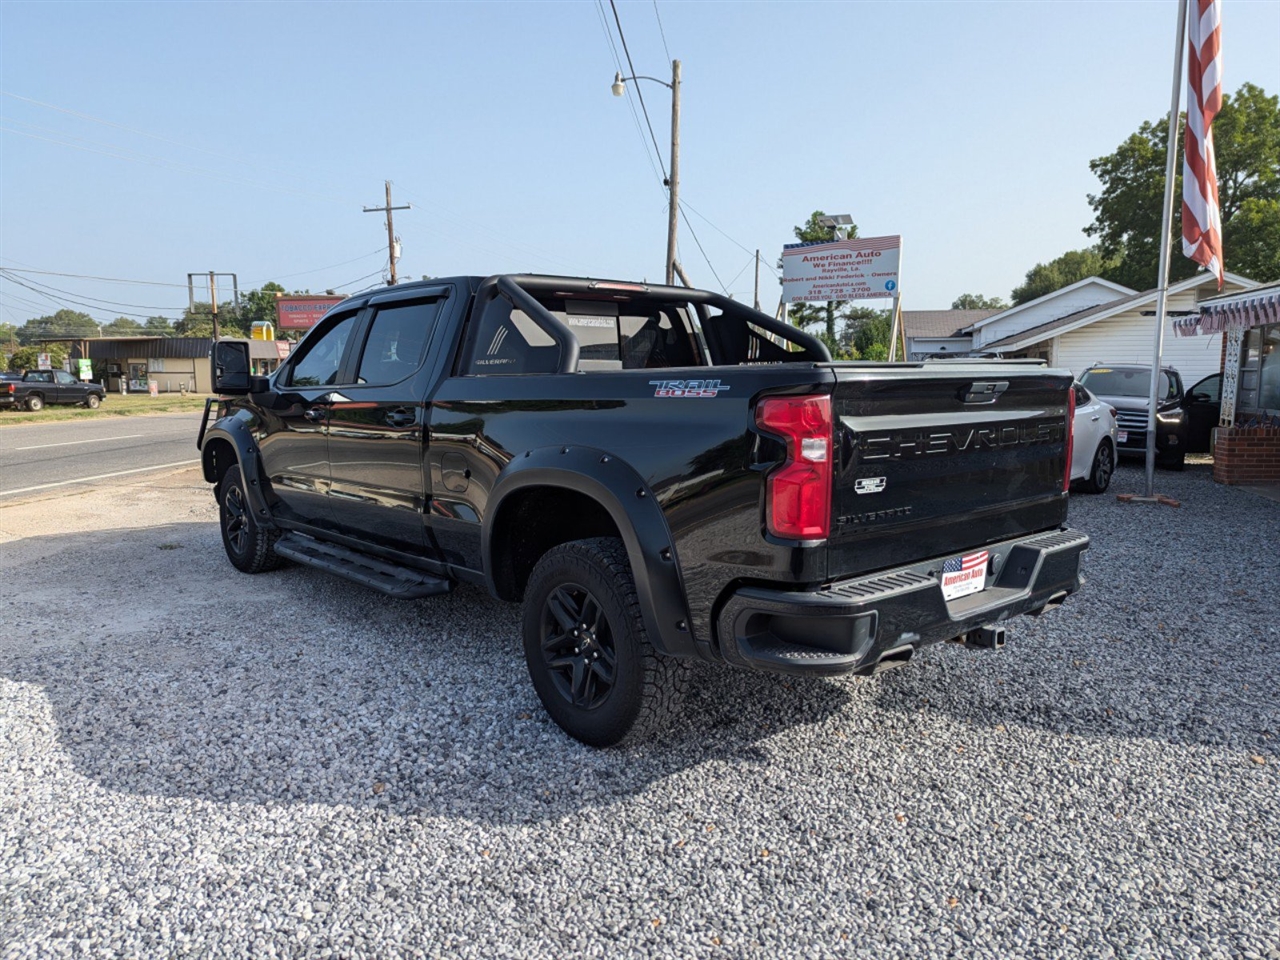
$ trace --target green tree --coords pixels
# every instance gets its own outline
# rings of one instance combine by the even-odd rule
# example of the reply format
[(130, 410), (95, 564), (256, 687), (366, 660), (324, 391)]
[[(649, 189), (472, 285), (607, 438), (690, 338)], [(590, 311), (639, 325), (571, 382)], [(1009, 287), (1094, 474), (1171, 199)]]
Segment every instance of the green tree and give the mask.
[(1280, 200), (1249, 197), (1243, 203), (1231, 222), (1231, 245), (1224, 250), (1224, 256), (1232, 271), (1264, 283), (1280, 279)]
[(9, 361), (9, 369), (13, 371), (22, 371), (38, 369), (38, 354), (47, 352), (50, 356), (51, 364), (55, 369), (61, 369), (69, 354), (69, 345), (59, 343), (24, 346), (13, 353)]
[(1004, 299), (999, 297), (987, 297), (981, 294), (972, 294), (966, 293), (961, 295), (952, 303), (951, 308), (958, 310), (1003, 310), (1009, 306)]
[(137, 336), (143, 331), (143, 326), (135, 320), (122, 316), (103, 326), (102, 331), (103, 336), (114, 337)]
[[(1087, 196), (1096, 218), (1084, 231), (1098, 239), (1099, 251), (1111, 263), (1103, 276), (1137, 290), (1150, 289), (1158, 277), (1168, 119), (1144, 123), (1111, 154), (1091, 161), (1090, 168), (1102, 183), (1101, 193)], [(1233, 252), (1239, 242), (1246, 252), (1245, 263), (1265, 265), (1272, 261), (1266, 247), (1265, 210), (1248, 201), (1280, 201), (1280, 97), (1268, 95), (1254, 84), (1245, 83), (1232, 95), (1225, 95), (1213, 129), (1223, 235), (1224, 259), (1227, 269), (1244, 272)], [(1177, 280), (1192, 276), (1199, 266), (1175, 251), (1170, 268), (1170, 279)], [(1174, 222), (1172, 228), (1175, 245), (1181, 233), (1181, 162), (1176, 169)], [(1277, 277), (1251, 275), (1254, 280), (1269, 280)], [(1252, 212), (1237, 224), (1237, 217), (1247, 210)]]
[(1115, 262), (1104, 257), (1096, 246), (1065, 253), (1047, 263), (1039, 263), (1027, 272), (1024, 283), (1012, 291), (1011, 298), (1014, 305), (1023, 304), (1091, 276), (1106, 276)]
[[(274, 327), (278, 326), (277, 305), (278, 294), (282, 295), (287, 292), (284, 286), (274, 282), (267, 282), (259, 289), (251, 290), (241, 298), (241, 324), (246, 331), (252, 330), (254, 322), (269, 322)], [(276, 330), (278, 336), (280, 331)]]
[[(174, 323), (173, 328), (175, 335), (182, 337), (213, 337), (213, 318), (211, 306), (208, 302), (198, 302), (185, 310), (181, 319)], [(237, 319), (234, 306), (230, 301), (219, 304), (218, 318), (220, 336), (225, 337), (245, 337), (246, 333)]]
[(17, 330), (17, 337), (21, 344), (28, 345), (39, 339), (57, 337), (80, 338), (97, 337), (99, 328), (98, 324), (87, 314), (63, 308), (52, 315), (30, 319)]
[(143, 329), (146, 335), (170, 337), (174, 335), (173, 325), (169, 319), (163, 316), (154, 316), (146, 319)]
[(889, 349), (892, 323), (891, 310), (869, 310), (865, 308), (858, 308), (866, 314), (854, 328), (851, 345), (858, 358), (869, 361), (888, 361)]
[[(799, 303), (791, 305), (788, 314), (793, 324), (802, 328), (818, 323), (825, 324), (823, 340), (831, 347), (839, 343), (837, 332), (837, 318), (849, 302), (836, 300), (820, 304)], [(794, 227), (794, 236), (801, 242), (815, 242), (832, 240), (832, 228), (819, 224), (819, 219), (827, 215), (821, 210), (815, 210), (804, 224)], [(848, 227), (848, 238), (857, 238), (857, 224)]]

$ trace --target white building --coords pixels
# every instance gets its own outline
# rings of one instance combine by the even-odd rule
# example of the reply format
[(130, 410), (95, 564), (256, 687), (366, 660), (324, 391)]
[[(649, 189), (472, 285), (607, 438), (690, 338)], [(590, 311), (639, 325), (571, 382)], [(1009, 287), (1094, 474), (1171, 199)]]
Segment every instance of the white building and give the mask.
[[(1090, 277), (1023, 304), (999, 312), (977, 311), (986, 315), (964, 322), (964, 315), (975, 311), (903, 311), (909, 359), (944, 356), (1040, 357), (1055, 367), (1069, 369), (1078, 376), (1093, 363), (1151, 362), (1154, 346), (1155, 289), (1140, 293), (1098, 277)], [(1166, 326), (1163, 348), (1164, 363), (1177, 369), (1187, 385), (1221, 369), (1222, 334), (1197, 337), (1174, 337), (1173, 322), (1199, 313), (1199, 301), (1256, 287), (1254, 281), (1227, 272), (1222, 292), (1218, 292), (1215, 275), (1203, 273), (1171, 285), (1166, 307)], [(952, 334), (943, 332), (955, 320)]]

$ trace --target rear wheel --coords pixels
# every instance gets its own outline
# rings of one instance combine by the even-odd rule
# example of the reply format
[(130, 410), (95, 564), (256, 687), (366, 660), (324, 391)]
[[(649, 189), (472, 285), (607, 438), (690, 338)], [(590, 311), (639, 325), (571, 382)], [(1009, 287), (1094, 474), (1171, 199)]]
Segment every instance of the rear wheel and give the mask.
[(101, 401), (98, 395), (94, 394), (89, 394), (86, 399), (86, 406), (90, 409), (97, 409), (100, 405)]
[(279, 531), (262, 527), (255, 520), (245, 492), (241, 470), (238, 465), (229, 469), (218, 485), (217, 498), (220, 508), (220, 526), (225, 550), (232, 564), (244, 573), (260, 573), (277, 568), (283, 560), (274, 551), (274, 545), (279, 536)]
[(1104, 440), (1099, 446), (1095, 454), (1089, 475), (1085, 479), (1081, 487), (1085, 492), (1097, 494), (1105, 492), (1108, 488), (1114, 471), (1115, 459), (1110, 443)]
[(550, 549), (537, 563), (525, 591), (523, 631), (526, 660), (533, 685), (552, 719), (571, 736), (591, 746), (604, 747), (634, 741), (659, 729), (674, 707), (685, 685), (687, 668), (683, 662), (657, 654), (646, 635), (629, 560), (622, 542), (614, 537), (569, 542)]
[(44, 405), (44, 401), (42, 396), (38, 394), (31, 394), (26, 400), (26, 406), (28, 411), (37, 412), (43, 409)]

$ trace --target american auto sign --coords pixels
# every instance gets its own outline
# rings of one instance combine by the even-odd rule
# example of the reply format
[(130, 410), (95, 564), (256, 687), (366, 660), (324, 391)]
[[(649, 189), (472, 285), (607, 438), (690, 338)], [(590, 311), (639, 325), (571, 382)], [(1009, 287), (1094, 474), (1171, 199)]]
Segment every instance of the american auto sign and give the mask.
[(788, 303), (881, 298), (893, 297), (898, 294), (901, 236), (887, 236), (785, 245), (782, 256), (784, 298)]
[(311, 296), (284, 296), (277, 299), (278, 328), (286, 330), (307, 330), (313, 326), (335, 305), (346, 298), (339, 296)]

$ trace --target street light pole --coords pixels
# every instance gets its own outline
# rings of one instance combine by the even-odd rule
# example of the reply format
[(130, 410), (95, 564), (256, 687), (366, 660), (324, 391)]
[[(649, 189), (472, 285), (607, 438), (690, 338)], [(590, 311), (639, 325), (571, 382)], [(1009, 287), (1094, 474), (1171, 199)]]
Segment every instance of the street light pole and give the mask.
[(672, 60), (672, 83), (667, 83), (659, 79), (641, 75), (624, 77), (617, 71), (611, 88), (614, 95), (621, 98), (626, 90), (625, 83), (629, 80), (649, 80), (667, 87), (672, 91), (670, 164), (665, 184), (669, 193), (668, 230), (666, 260), (664, 275), (666, 285), (673, 285), (675, 281), (676, 244), (679, 209), (679, 143), (681, 64), (680, 60)]

